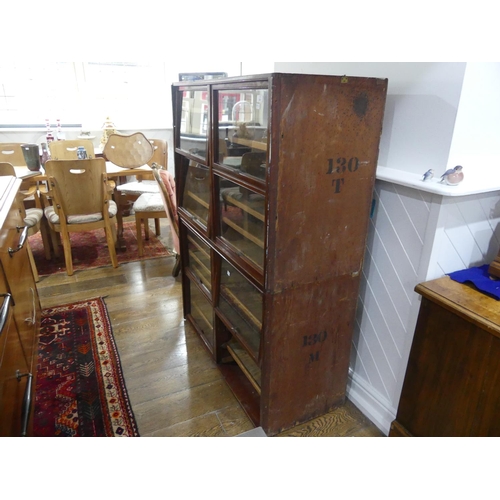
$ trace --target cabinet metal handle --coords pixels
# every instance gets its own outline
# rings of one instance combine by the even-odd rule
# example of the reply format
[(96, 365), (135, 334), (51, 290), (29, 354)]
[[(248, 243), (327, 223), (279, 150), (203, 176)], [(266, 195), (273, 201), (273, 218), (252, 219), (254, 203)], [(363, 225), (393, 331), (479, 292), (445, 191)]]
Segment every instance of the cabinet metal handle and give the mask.
[(22, 406), (21, 421), (21, 431), (20, 435), (23, 437), (27, 436), (28, 423), (30, 414), (31, 407), (31, 403), (32, 383), (33, 375), (30, 373), (21, 374), (18, 369), (17, 374), (18, 383), (22, 377), (27, 377), (27, 382), (24, 394)]
[(22, 227), (24, 228), (17, 226), (18, 233), (22, 228), (22, 232), (19, 241), (19, 243), (16, 249), (13, 249), (9, 247), (8, 252), (11, 258), (14, 253), (15, 253), (21, 250), (23, 247), (27, 239), (28, 235), (29, 228), (28, 226)]
[(0, 295), (4, 297), (3, 303), (0, 312), (0, 337), (2, 336), (4, 329), (6, 325), (9, 311), (11, 303), (13, 302), (11, 294), (7, 293), (8, 294), (4, 294)]

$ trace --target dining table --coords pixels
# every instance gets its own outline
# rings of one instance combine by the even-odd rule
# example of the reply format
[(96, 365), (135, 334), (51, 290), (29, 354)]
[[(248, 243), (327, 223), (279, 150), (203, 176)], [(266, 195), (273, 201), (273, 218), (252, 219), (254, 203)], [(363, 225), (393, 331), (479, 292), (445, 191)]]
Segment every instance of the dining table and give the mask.
[[(117, 195), (116, 186), (123, 182), (126, 182), (126, 177), (131, 176), (138, 176), (144, 179), (154, 179), (153, 172), (149, 164), (134, 168), (124, 168), (116, 165), (110, 161), (106, 161), (106, 173), (109, 181), (113, 181), (110, 184), (110, 191), (115, 199)], [(14, 166), (17, 178), (34, 183), (42, 183), (48, 180), (42, 168), (40, 171), (35, 171), (29, 170), (27, 166)], [(127, 248), (122, 234), (117, 233), (116, 250), (123, 250)], [(120, 213), (120, 216), (123, 217), (124, 213)], [(121, 205), (117, 203), (118, 207), (121, 208)]]

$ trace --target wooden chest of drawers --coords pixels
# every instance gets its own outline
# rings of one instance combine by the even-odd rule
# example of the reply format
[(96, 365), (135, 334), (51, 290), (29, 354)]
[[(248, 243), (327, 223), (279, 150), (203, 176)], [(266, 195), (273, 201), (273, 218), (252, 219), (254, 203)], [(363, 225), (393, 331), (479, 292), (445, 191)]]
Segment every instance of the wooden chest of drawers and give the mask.
[(2, 326), (0, 336), (0, 436), (30, 435), (31, 431), (36, 368), (37, 341), (40, 324), (41, 309), (35, 283), (26, 248), (27, 242), (27, 233), (23, 231), (24, 225), (20, 213), (18, 195), (20, 181), (13, 177), (0, 177), (0, 302)]
[(500, 436), (500, 302), (478, 291), (473, 287), (456, 282), (446, 277), (417, 285), (416, 290), (422, 297), (420, 311), (396, 418), (391, 427), (389, 436), (441, 437), (478, 436)]

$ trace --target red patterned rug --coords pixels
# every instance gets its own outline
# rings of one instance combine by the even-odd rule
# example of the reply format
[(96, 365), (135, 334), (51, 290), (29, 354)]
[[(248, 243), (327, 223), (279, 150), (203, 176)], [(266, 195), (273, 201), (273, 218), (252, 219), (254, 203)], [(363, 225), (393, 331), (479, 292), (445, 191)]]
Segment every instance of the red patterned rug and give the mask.
[[(106, 266), (111, 266), (111, 261), (103, 228), (93, 231), (71, 234), (73, 267), (75, 271), (86, 269), (91, 269)], [(117, 250), (117, 259), (120, 264), (130, 262), (173, 255), (161, 242), (151, 230), (149, 240), (143, 240), (144, 248), (143, 258), (138, 256), (135, 222), (124, 222), (124, 231), (123, 235), (126, 247), (125, 251)], [(45, 258), (41, 233), (39, 232), (29, 238), (29, 242), (37, 268), (39, 276), (45, 276), (57, 273), (65, 273), (66, 269), (62, 244), (60, 248), (60, 257), (53, 256), (50, 261)]]
[(42, 322), (39, 345), (34, 415), (34, 437), (76, 437), (139, 436), (138, 429), (128, 396), (106, 306), (102, 298), (95, 298), (89, 300), (42, 310)]

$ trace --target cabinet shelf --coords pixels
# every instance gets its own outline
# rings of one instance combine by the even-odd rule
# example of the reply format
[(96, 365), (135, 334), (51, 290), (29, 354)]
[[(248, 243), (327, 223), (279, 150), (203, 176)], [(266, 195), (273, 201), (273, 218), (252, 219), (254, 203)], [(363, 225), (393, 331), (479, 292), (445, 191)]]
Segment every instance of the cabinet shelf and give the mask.
[(221, 293), (232, 306), (238, 311), (242, 317), (247, 318), (254, 327), (259, 330), (262, 328), (262, 323), (251, 311), (247, 305), (248, 301), (245, 303), (239, 300), (238, 298), (228, 287), (222, 286), (221, 289)]
[(208, 260), (210, 259), (210, 255), (208, 250), (198, 243), (192, 236), (188, 236), (187, 239), (187, 240), (195, 246), (199, 252), (205, 256)]
[(208, 209), (210, 204), (195, 194), (190, 191), (187, 191), (186, 194), (194, 200), (205, 208)]
[(253, 140), (242, 138), (234, 138), (233, 136), (232, 142), (235, 143), (252, 148), (253, 149), (257, 149), (262, 151), (266, 151), (267, 149), (267, 143), (265, 142)]
[(260, 369), (244, 349), (236, 341), (232, 340), (226, 345), (228, 351), (231, 355), (231, 356), (241, 369), (259, 395), (261, 394), (261, 373)]
[(247, 202), (243, 202), (237, 199), (233, 196), (228, 194), (224, 198), (224, 202), (230, 203), (248, 213), (264, 223), (265, 219), (265, 215), (263, 212), (264, 206), (263, 208), (262, 204)]
[(227, 217), (223, 217), (222, 220), (223, 222), (243, 236), (248, 240), (259, 246), (260, 248), (264, 249), (264, 242), (258, 235), (259, 232), (262, 232), (262, 227), (254, 223), (245, 220), (245, 229)]
[(205, 326), (209, 328), (210, 329), (212, 329), (212, 324), (209, 320), (207, 316), (206, 311), (202, 311), (204, 310), (196, 304), (193, 304), (192, 306), (194, 310), (195, 313), (197, 313), (197, 317), (201, 318)]

